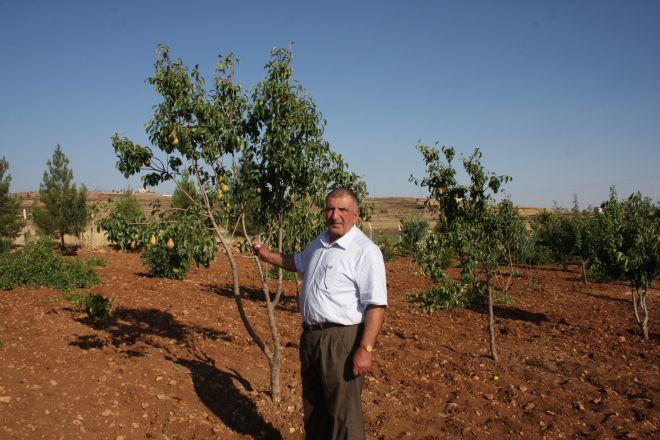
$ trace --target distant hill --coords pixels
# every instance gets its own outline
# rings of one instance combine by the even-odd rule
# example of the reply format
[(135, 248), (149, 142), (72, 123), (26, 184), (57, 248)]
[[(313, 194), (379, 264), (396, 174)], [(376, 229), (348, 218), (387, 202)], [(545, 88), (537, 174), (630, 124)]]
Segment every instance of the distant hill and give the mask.
[[(368, 198), (364, 203), (372, 207), (373, 211), (370, 223), (373, 234), (397, 234), (401, 218), (417, 215), (427, 216), (431, 225), (433, 225), (432, 219), (424, 205), (424, 199), (409, 197), (379, 197), (377, 198)], [(133, 193), (140, 203), (147, 216), (151, 212), (153, 203), (158, 201), (162, 209), (168, 209), (171, 205), (171, 195), (137, 192)], [(102, 209), (97, 218), (105, 216), (111, 202), (119, 199), (123, 196), (123, 192), (104, 192), (88, 191), (88, 203), (101, 203)], [(38, 197), (38, 191), (17, 193), (22, 198), (21, 207), (29, 213)], [(518, 208), (524, 219), (529, 220), (540, 213), (544, 209), (526, 206)], [(100, 244), (105, 244), (100, 235), (94, 231), (94, 242)], [(369, 225), (364, 225), (365, 230)], [(22, 242), (21, 238), (16, 242)], [(72, 237), (71, 241), (76, 242)]]

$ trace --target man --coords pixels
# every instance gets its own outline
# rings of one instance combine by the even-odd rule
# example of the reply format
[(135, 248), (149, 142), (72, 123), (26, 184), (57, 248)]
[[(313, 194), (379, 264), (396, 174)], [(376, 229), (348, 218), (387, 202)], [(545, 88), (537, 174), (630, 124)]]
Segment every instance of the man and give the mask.
[(303, 319), (303, 330), (300, 341), (300, 351), (305, 431), (307, 439), (365, 439), (361, 401), (361, 393), (365, 375), (371, 371), (374, 354), (372, 350), (383, 323), (387, 303), (386, 280), (383, 258), (379, 248), (355, 226), (360, 213), (357, 198), (351, 189), (339, 188), (327, 194), (324, 213), (327, 231), (319, 235), (305, 250), (294, 255), (285, 255), (270, 251), (266, 245), (253, 242), (253, 250), (262, 260), (290, 271), (298, 271), (304, 278), (299, 304)]

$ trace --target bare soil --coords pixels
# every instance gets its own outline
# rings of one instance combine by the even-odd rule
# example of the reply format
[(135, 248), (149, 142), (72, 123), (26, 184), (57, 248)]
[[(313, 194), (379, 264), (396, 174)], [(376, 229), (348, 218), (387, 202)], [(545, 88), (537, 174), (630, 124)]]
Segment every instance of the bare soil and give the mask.
[[(231, 292), (231, 279), (226, 257), (220, 253), (209, 269), (193, 269), (184, 282), (151, 278), (139, 261), (139, 256), (104, 248), (97, 251), (80, 250), (76, 258), (102, 257), (108, 266), (98, 268), (103, 282), (90, 290), (115, 299), (111, 319), (104, 324), (94, 323), (53, 290), (18, 288), (0, 295), (0, 439), (248, 439), (303, 439), (298, 354), (301, 321), (295, 302), (295, 284), (289, 281), (277, 313), (283, 348), (282, 401), (276, 405), (270, 400), (267, 362), (242, 327)], [(430, 287), (428, 281), (406, 257), (387, 263), (390, 308), (375, 353), (375, 368), (362, 393), (368, 439), (451, 439), (455, 438), (572, 439), (659, 438), (660, 411), (658, 407), (660, 358), (657, 289), (650, 294), (651, 340), (643, 341), (634, 322), (627, 286), (619, 283), (581, 283), (578, 267), (565, 272), (556, 267), (524, 269), (513, 280), (510, 303), (495, 308), (499, 362), (490, 359), (487, 348), (486, 314), (482, 308), (420, 314), (404, 295)], [(244, 254), (239, 259), (247, 312), (263, 337), (267, 338), (265, 314), (253, 262)]]

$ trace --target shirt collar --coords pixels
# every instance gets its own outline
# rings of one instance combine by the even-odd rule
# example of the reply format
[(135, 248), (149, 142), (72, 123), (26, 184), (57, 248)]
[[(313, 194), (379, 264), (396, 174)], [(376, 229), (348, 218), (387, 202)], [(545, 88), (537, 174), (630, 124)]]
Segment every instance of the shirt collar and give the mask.
[(338, 246), (344, 249), (347, 249), (353, 241), (357, 233), (358, 229), (356, 225), (353, 225), (349, 231), (333, 243), (330, 243), (330, 236), (329, 232), (325, 231), (320, 238), (322, 243), (325, 247)]

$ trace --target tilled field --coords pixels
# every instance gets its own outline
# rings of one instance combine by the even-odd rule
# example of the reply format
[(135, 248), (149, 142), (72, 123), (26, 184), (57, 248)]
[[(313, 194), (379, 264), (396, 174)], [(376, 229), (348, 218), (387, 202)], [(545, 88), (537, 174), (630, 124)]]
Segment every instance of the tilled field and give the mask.
[[(78, 258), (102, 257), (108, 265), (99, 269), (103, 282), (91, 290), (115, 299), (111, 319), (103, 325), (94, 324), (53, 290), (18, 288), (0, 295), (0, 438), (15, 439), (126, 439), (153, 438), (184, 439), (303, 438), (297, 347), (301, 322), (295, 303), (295, 284), (288, 282), (277, 315), (283, 345), (282, 401), (276, 405), (270, 401), (267, 362), (241, 324), (231, 290), (229, 266), (221, 253), (210, 269), (194, 269), (184, 282), (151, 278), (136, 255), (106, 249), (79, 252)], [(522, 269), (512, 283), (510, 303), (496, 307), (497, 343), (501, 360), (495, 364), (488, 356), (485, 311), (479, 308), (423, 315), (405, 299), (406, 293), (429, 287), (429, 282), (407, 258), (387, 263), (390, 306), (375, 355), (375, 369), (367, 381), (363, 396), (368, 439), (534, 438), (658, 438), (660, 419), (658, 404), (660, 377), (657, 288), (649, 297), (652, 340), (642, 341), (634, 322), (627, 287), (618, 283), (582, 285), (577, 267), (566, 273), (557, 267)], [(246, 310), (262, 337), (268, 339), (264, 305), (251, 258), (239, 255)]]

